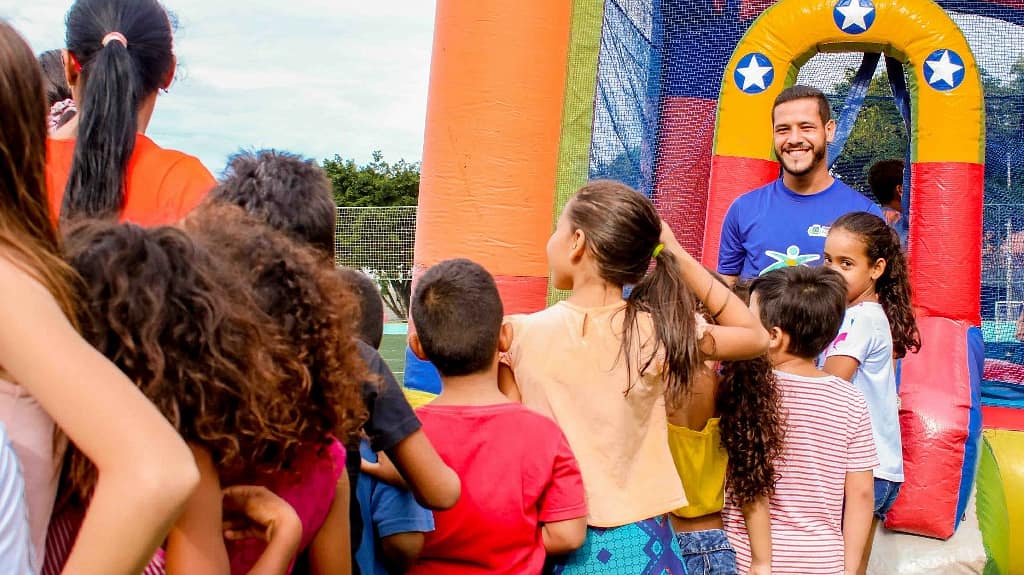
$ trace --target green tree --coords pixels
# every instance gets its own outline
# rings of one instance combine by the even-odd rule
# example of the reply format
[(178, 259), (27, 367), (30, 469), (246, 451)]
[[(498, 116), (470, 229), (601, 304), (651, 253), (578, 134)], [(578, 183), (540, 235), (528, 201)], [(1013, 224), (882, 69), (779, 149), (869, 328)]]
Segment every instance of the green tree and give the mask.
[(387, 162), (380, 151), (374, 151), (370, 162), (361, 166), (351, 159), (344, 159), (337, 155), (332, 159), (324, 160), (322, 167), (332, 184), (337, 205), (347, 207), (416, 206), (418, 198), (420, 177), (420, 163), (407, 163), (403, 158), (392, 164)]
[(322, 167), (331, 182), (336, 204), (343, 208), (364, 208), (357, 210), (342, 210), (338, 221), (337, 246), (337, 264), (365, 271), (378, 283), (384, 303), (400, 318), (407, 319), (411, 292), (411, 277), (415, 236), (415, 219), (390, 208), (417, 205), (421, 165), (400, 160), (395, 163), (387, 163), (380, 151), (373, 151), (371, 162), (360, 166), (353, 160), (338, 156), (324, 161)]

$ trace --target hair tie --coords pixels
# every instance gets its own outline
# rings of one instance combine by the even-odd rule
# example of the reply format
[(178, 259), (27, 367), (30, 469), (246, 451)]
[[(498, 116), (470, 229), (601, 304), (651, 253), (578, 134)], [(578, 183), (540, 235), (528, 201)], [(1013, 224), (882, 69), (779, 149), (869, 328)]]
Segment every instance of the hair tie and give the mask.
[(659, 243), (654, 249), (652, 254), (652, 258), (656, 259), (661, 254), (665, 247), (663, 243)]
[(114, 31), (105, 35), (101, 42), (101, 46), (105, 47), (112, 41), (116, 40), (120, 42), (126, 49), (128, 45), (128, 42), (126, 38), (123, 34), (119, 32)]

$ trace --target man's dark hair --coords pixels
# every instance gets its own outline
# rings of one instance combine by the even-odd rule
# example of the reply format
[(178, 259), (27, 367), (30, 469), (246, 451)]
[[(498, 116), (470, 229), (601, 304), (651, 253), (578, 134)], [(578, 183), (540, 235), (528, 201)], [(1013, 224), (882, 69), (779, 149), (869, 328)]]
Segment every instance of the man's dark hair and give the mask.
[(358, 300), (360, 317), (357, 336), (371, 347), (379, 349), (383, 334), (383, 301), (376, 283), (366, 274), (358, 270), (350, 268), (338, 268), (337, 273), (347, 282)]
[(868, 182), (871, 190), (878, 202), (883, 206), (893, 201), (896, 193), (896, 187), (903, 184), (904, 172), (904, 161), (899, 159), (880, 160), (871, 166), (868, 176)]
[(780, 105), (792, 101), (804, 99), (813, 99), (818, 102), (819, 112), (823, 125), (828, 123), (831, 118), (831, 110), (829, 102), (823, 93), (816, 88), (803, 85), (794, 85), (783, 90), (777, 97), (774, 102), (772, 109), (772, 117), (774, 123), (774, 115), (775, 109)]
[(847, 286), (842, 276), (835, 271), (822, 267), (797, 266), (785, 268), (770, 272), (757, 278), (751, 283), (750, 292), (757, 295), (762, 324), (768, 329), (776, 327), (790, 336), (788, 353), (806, 359), (812, 359), (820, 355), (835, 338), (841, 326), (846, 309), (847, 297)]
[(211, 193), (210, 197), (214, 201), (238, 205), (273, 228), (289, 235), (294, 240), (315, 248), (333, 261), (337, 213), (330, 181), (315, 162), (290, 153), (273, 150), (262, 150), (257, 152), (243, 152), (231, 157), (222, 181)]
[(411, 312), (417, 334), (425, 354), (443, 376), (456, 376), (469, 375), (487, 369), (496, 356), (503, 317), (503, 307), (494, 278), (480, 265), (465, 259), (445, 260), (433, 266), (419, 279), (411, 304)]

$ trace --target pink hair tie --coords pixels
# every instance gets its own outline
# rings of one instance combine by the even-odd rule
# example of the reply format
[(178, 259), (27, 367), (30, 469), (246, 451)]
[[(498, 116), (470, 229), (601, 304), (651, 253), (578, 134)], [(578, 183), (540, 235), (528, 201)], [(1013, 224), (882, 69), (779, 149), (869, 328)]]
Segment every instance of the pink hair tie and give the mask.
[(112, 41), (116, 40), (120, 42), (127, 49), (128, 42), (126, 38), (122, 33), (114, 31), (109, 33), (104, 36), (101, 42), (101, 46), (105, 47)]

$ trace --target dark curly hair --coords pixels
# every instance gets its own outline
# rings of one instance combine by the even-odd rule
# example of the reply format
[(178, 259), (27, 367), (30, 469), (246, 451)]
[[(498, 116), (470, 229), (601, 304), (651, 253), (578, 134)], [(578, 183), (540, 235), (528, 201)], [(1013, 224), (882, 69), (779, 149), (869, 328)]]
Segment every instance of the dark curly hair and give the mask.
[[(775, 463), (782, 453), (784, 436), (784, 419), (781, 397), (771, 363), (766, 354), (750, 360), (721, 362), (720, 379), (716, 394), (716, 410), (720, 416), (719, 426), (722, 445), (729, 457), (726, 479), (732, 501), (742, 507), (760, 497), (769, 497), (773, 494), (778, 477)], [(733, 290), (744, 302), (749, 302), (749, 283), (739, 283)]]
[[(215, 259), (182, 231), (171, 227), (144, 229), (133, 224), (90, 221), (73, 223), (66, 234), (67, 260), (83, 279), (82, 334), (92, 345), (116, 364), (164, 414), (186, 441), (207, 449), (223, 478), (256, 471), (270, 473), (285, 467), (302, 439), (300, 413), (279, 390), (294, 378), (309, 380), (270, 318), (260, 311), (245, 285), (218, 269)], [(76, 495), (87, 501), (95, 480), (95, 468), (79, 452), (70, 456), (67, 481)]]
[(868, 259), (872, 263), (883, 258), (886, 263), (885, 270), (875, 283), (875, 291), (889, 321), (892, 336), (894, 357), (898, 359), (905, 357), (907, 353), (919, 351), (921, 344), (920, 336), (912, 305), (912, 297), (907, 260), (902, 250), (898, 235), (882, 218), (867, 212), (852, 212), (841, 217), (832, 225), (831, 230), (842, 229), (859, 236), (865, 245)]
[(350, 286), (319, 253), (292, 240), (255, 219), (239, 207), (215, 202), (206, 202), (183, 222), (188, 232), (240, 273), (253, 288), (258, 305), (281, 326), (298, 353), (297, 359), (308, 368), (312, 383), (309, 388), (289, 390), (288, 395), (320, 434), (332, 433), (345, 444), (355, 440), (367, 413), (361, 394), (361, 383), (372, 379), (359, 354), (356, 341), (359, 317), (359, 303)]

